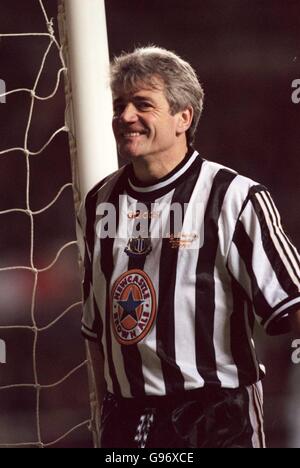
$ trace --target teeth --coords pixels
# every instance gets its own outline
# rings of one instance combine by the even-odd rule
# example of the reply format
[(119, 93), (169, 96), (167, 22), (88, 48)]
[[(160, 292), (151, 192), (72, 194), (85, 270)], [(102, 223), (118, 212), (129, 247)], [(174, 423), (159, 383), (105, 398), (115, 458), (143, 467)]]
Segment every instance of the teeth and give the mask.
[(141, 133), (137, 132), (132, 132), (128, 133), (125, 133), (124, 136), (127, 137), (136, 137), (141, 135)]

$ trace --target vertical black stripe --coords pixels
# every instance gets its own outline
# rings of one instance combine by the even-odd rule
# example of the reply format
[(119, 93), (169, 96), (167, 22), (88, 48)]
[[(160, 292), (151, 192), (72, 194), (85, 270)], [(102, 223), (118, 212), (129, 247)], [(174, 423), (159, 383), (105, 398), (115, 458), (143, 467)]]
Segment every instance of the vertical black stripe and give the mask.
[[(184, 391), (184, 379), (179, 367), (176, 363), (175, 340), (175, 324), (174, 307), (176, 280), (178, 253), (178, 249), (172, 247), (169, 238), (163, 238), (162, 245), (159, 272), (159, 293), (157, 323), (157, 353), (161, 360), (162, 370), (164, 378), (167, 394), (172, 394), (177, 392)], [(181, 205), (182, 209), (182, 213), (184, 213), (184, 204), (189, 202), (199, 176), (203, 160), (199, 159), (195, 169), (188, 179), (176, 187), (171, 203), (177, 203)], [(169, 215), (170, 225), (170, 234), (176, 234), (174, 231), (174, 220), (171, 212)]]
[[(101, 341), (103, 332), (103, 324), (99, 310), (95, 300), (92, 286), (93, 282), (93, 266), (94, 244), (94, 228), (96, 213), (96, 209), (97, 197), (93, 191), (87, 195), (85, 203), (86, 217), (86, 228), (84, 234), (85, 245), (84, 266), (83, 295), (84, 304), (91, 294), (94, 308), (94, 315), (93, 332), (97, 333), (99, 341)], [(99, 183), (97, 187), (101, 186), (104, 181)], [(90, 252), (90, 258), (87, 250), (87, 246)]]
[(262, 318), (264, 324), (268, 319), (272, 312), (272, 306), (268, 303), (259, 287), (253, 267), (253, 244), (250, 238), (249, 238), (241, 221), (238, 221), (237, 223), (235, 232), (233, 237), (233, 241), (237, 248), (239, 254), (241, 258), (244, 262), (251, 282), (252, 298), (253, 304), (255, 308), (256, 314)]
[(95, 298), (93, 294), (93, 302), (95, 314), (95, 323), (94, 327), (97, 333), (98, 338), (98, 342), (101, 347), (102, 347), (102, 341), (104, 329), (103, 325), (103, 321), (102, 321), (100, 312)]
[(124, 362), (126, 375), (129, 382), (130, 386), (131, 393), (133, 397), (140, 397), (145, 396), (145, 387), (144, 378), (142, 370), (142, 360), (141, 355), (136, 344), (131, 345), (122, 346), (122, 351)]
[(221, 385), (217, 375), (216, 364), (216, 359), (214, 345), (215, 289), (214, 271), (219, 240), (218, 225), (219, 217), (226, 193), (236, 174), (221, 168), (215, 177), (212, 186), (204, 217), (204, 242), (202, 247), (199, 252), (196, 274), (196, 317), (195, 321), (196, 333), (196, 350), (197, 370), (207, 384)]
[[(94, 249), (94, 241), (95, 233), (94, 228), (96, 216), (96, 212), (97, 196), (91, 196), (87, 195), (85, 206), (86, 214), (86, 229), (84, 234), (85, 242), (88, 247), (91, 257), (89, 260), (87, 252), (85, 252), (85, 259), (84, 259), (86, 271), (90, 270), (89, 276), (92, 284), (92, 269)], [(88, 264), (90, 259), (90, 265)]]
[[(256, 197), (251, 200), (260, 223), (263, 235), (262, 238), (265, 251), (277, 277), (281, 285), (287, 294), (295, 294), (300, 291), (291, 278), (284, 263), (281, 258), (270, 235), (270, 231), (266, 221), (265, 216), (262, 210), (260, 203)], [(285, 246), (276, 231), (274, 223), (272, 222), (272, 218), (276, 218), (275, 214), (272, 215), (269, 206), (261, 195), (261, 202), (267, 210), (273, 227), (273, 231), (287, 260), (297, 279), (299, 277), (291, 260)]]
[[(140, 257), (130, 257), (129, 260), (128, 270), (134, 269), (138, 269), (143, 270), (145, 265), (146, 257), (145, 255), (141, 255)], [(148, 230), (148, 234), (147, 238), (151, 237), (150, 231), (151, 217), (151, 203), (147, 202), (137, 202), (143, 204), (147, 210)], [(141, 228), (141, 222), (139, 218), (135, 218), (134, 225), (133, 229), (135, 233), (139, 232)], [(145, 233), (141, 233), (141, 237), (143, 238), (145, 237)], [(142, 216), (146, 214), (141, 213)]]
[(91, 253), (91, 264), (93, 264), (94, 243), (95, 233), (94, 228), (96, 216), (96, 209), (98, 198), (98, 192), (103, 185), (104, 185), (108, 178), (105, 178), (100, 182), (90, 191), (86, 197), (85, 203), (86, 219), (85, 240), (88, 246)]
[(106, 347), (106, 351), (109, 371), (113, 386), (113, 393), (118, 397), (122, 396), (120, 385), (117, 378), (115, 367), (113, 362), (112, 353), (112, 345), (111, 326), (111, 322), (110, 299), (110, 289), (109, 284), (107, 281), (106, 290), (106, 300), (105, 321), (105, 325)]
[[(113, 391), (115, 395), (119, 397), (122, 396), (120, 385), (117, 378), (115, 367), (113, 362), (112, 353), (111, 319), (110, 300), (110, 285), (114, 267), (113, 252), (114, 238), (108, 238), (101, 239), (101, 256), (100, 258), (101, 268), (106, 280), (106, 306), (105, 317), (106, 315), (105, 327), (107, 354), (108, 366), (110, 375), (113, 385)], [(123, 172), (121, 176), (115, 183), (114, 188), (107, 202), (111, 203), (115, 206), (117, 215), (116, 219), (116, 223), (118, 226), (119, 218), (119, 194), (122, 193), (122, 189), (124, 186), (125, 175)]]
[[(143, 365), (141, 355), (138, 348), (138, 344), (134, 344), (126, 346), (122, 346), (122, 352), (124, 360), (126, 374), (130, 385), (131, 392), (134, 397), (140, 397), (146, 395), (144, 378), (142, 370)], [(128, 270), (135, 269), (139, 269), (143, 271), (146, 259), (145, 255), (138, 258), (130, 257), (128, 264)], [(134, 225), (135, 233), (138, 229), (139, 222), (136, 218)], [(147, 205), (146, 205), (148, 212), (148, 221), (150, 218), (151, 208)]]
[(257, 357), (255, 360), (256, 354), (251, 341), (249, 343), (249, 338), (247, 332), (247, 327), (245, 313), (245, 305), (247, 308), (248, 318), (251, 331), (253, 331), (254, 323), (254, 316), (252, 312), (252, 305), (245, 293), (237, 281), (231, 275), (231, 279), (233, 303), (233, 312), (230, 321), (230, 334), (231, 352), (236, 366), (238, 370), (239, 385), (249, 385), (258, 380), (260, 372)]

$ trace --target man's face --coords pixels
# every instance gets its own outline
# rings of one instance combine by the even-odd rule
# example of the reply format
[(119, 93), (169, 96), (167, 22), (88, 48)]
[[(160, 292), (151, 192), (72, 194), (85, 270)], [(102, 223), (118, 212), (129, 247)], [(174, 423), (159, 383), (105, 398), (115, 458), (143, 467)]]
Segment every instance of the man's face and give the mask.
[(174, 149), (178, 143), (180, 133), (179, 131), (180, 113), (171, 116), (169, 105), (165, 97), (163, 84), (160, 82), (158, 87), (152, 88), (146, 85), (142, 85), (136, 90), (131, 93), (127, 94), (120, 92), (114, 99), (114, 108), (113, 129), (118, 148), (119, 153), (122, 157), (134, 160), (137, 158), (149, 156), (162, 157)]

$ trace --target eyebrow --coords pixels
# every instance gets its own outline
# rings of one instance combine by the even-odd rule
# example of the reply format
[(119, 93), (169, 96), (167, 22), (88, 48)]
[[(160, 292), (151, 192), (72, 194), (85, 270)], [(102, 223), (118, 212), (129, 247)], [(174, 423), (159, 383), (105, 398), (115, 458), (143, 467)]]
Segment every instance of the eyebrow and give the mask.
[[(152, 103), (154, 103), (154, 101), (151, 97), (147, 96), (143, 96), (139, 95), (141, 96), (134, 96), (131, 98), (130, 99), (134, 101), (148, 101)], [(113, 101), (114, 105), (123, 103), (126, 99), (125, 99), (121, 97), (116, 99)]]
[(133, 99), (137, 101), (142, 101), (146, 100), (152, 102), (153, 104), (154, 100), (151, 97), (147, 96), (134, 96)]

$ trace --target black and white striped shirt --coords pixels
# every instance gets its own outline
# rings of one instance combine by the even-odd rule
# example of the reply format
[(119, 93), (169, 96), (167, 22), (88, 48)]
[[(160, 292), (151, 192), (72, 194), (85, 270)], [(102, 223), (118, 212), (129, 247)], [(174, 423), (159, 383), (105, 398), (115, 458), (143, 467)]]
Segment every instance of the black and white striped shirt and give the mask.
[[(288, 331), (288, 313), (300, 307), (300, 260), (299, 255), (282, 228), (279, 214), (269, 193), (266, 188), (228, 168), (201, 158), (196, 151), (190, 150), (184, 161), (167, 176), (151, 186), (141, 184), (135, 177), (131, 165), (126, 166), (100, 183), (88, 194), (81, 217), (81, 224), (85, 237), (84, 309), (82, 330), (85, 337), (99, 342), (105, 355), (105, 375), (108, 391), (118, 396), (131, 397), (150, 395), (164, 395), (202, 387), (208, 384), (229, 388), (253, 384), (264, 376), (264, 368), (257, 358), (252, 336), (255, 319), (259, 322), (270, 335)], [(108, 213), (110, 205), (115, 208), (115, 225)], [(182, 222), (178, 223), (178, 212)]]

